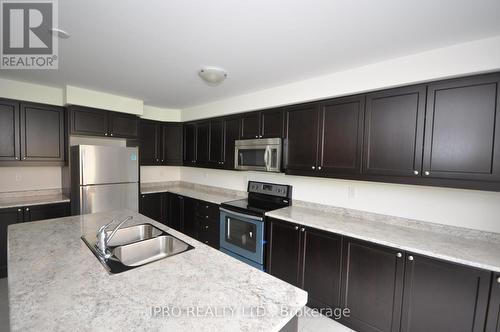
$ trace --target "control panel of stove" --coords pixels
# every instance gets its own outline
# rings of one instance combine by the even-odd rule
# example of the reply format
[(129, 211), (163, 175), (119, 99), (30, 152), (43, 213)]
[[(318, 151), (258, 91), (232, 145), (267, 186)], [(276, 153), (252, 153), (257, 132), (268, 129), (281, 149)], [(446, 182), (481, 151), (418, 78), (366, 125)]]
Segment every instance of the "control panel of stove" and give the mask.
[(275, 184), (252, 181), (249, 181), (248, 186), (248, 192), (264, 194), (281, 197), (290, 198), (291, 194), (291, 186), (287, 185)]

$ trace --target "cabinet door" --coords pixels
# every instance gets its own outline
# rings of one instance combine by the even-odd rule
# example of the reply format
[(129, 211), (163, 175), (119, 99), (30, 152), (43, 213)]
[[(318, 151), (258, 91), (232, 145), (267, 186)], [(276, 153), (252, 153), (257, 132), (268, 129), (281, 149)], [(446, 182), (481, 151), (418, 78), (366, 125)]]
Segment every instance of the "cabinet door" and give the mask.
[(500, 332), (500, 273), (495, 273), (492, 283), (488, 314), (487, 319), (486, 328), (485, 332)]
[(160, 165), (160, 160), (159, 154), (158, 152), (160, 148), (159, 143), (159, 139), (160, 135), (158, 123), (153, 121), (141, 120), (140, 123), (140, 142), (139, 146), (140, 150), (139, 152), (141, 165)]
[(191, 166), (196, 164), (196, 139), (197, 133), (195, 124), (188, 124), (184, 126), (184, 165)]
[(316, 172), (318, 152), (319, 113), (317, 105), (313, 104), (296, 108), (291, 108), (286, 111), (287, 119), (287, 139), (285, 151), (287, 161), (286, 168), (287, 171), (297, 171)]
[(300, 287), (300, 275), (299, 271), (300, 265), (300, 231), (298, 225), (275, 219), (269, 219), (268, 226), (268, 241), (269, 247), (268, 251), (267, 270), (270, 274), (295, 286)]
[(183, 155), (183, 128), (181, 123), (171, 123), (162, 125), (162, 153), (161, 160), (164, 165), (182, 165)]
[(9, 208), (5, 209), (0, 209), (0, 278), (7, 277), (7, 242), (8, 226), (23, 221), (23, 212), (22, 208)]
[(209, 161), (212, 166), (218, 167), (222, 167), (224, 163), (224, 124), (222, 119), (210, 120), (210, 130), (209, 153)]
[(306, 229), (303, 236), (303, 241), (302, 288), (308, 292), (308, 306), (319, 309), (324, 308), (329, 308), (334, 309), (340, 307), (341, 273), (342, 251), (342, 237), (334, 234), (313, 229)]
[(108, 116), (107, 112), (102, 110), (78, 106), (69, 106), (70, 130), (70, 134), (75, 135), (107, 136), (108, 136)]
[(164, 199), (165, 193), (153, 193), (151, 194), (141, 194), (139, 210), (140, 213), (152, 219), (161, 223), (166, 223), (164, 211), (164, 203), (165, 205)]
[(320, 171), (324, 173), (335, 174), (359, 174), (361, 169), (361, 155), (364, 105), (364, 96), (338, 99), (327, 102), (321, 105), (320, 118), (321, 127), (320, 144)]
[(500, 122), (499, 106), (500, 94), (499, 86), (500, 80), (500, 74), (494, 74), (441, 82), (429, 85), (429, 94), (427, 106), (426, 130), (424, 160), (424, 176), (469, 180), (483, 180), (496, 181), (500, 180)]
[(33, 161), (64, 162), (65, 158), (65, 142), (64, 119), (64, 109), (60, 107), (31, 104), (23, 104), (21, 106), (21, 155), (23, 160), (28, 161)]
[(197, 124), (196, 147), (196, 162), (200, 164), (205, 164), (205, 165), (209, 163), (209, 152), (210, 144), (209, 146), (210, 134), (210, 121), (205, 121)]
[(485, 322), (491, 276), (490, 272), (463, 266), (415, 255), (408, 254), (406, 260), (402, 324), (401, 331), (408, 332), (446, 331), (461, 332), (477, 332), (484, 331)]
[(182, 226), (182, 232), (190, 237), (197, 238), (197, 227), (196, 212), (195, 214), (197, 204), (197, 200), (189, 197), (184, 197), (183, 207)]
[(168, 213), (169, 213), (167, 226), (168, 226), (178, 231), (182, 231), (183, 222), (184, 214), (184, 197), (176, 194), (168, 193)]
[(123, 113), (115, 112), (109, 112), (109, 136), (119, 137), (124, 138), (129, 138), (133, 139), (138, 137), (139, 125), (139, 119), (137, 116)]
[(19, 103), (12, 101), (4, 100), (0, 99), (0, 161), (16, 161), (20, 160), (20, 134), (19, 130), (20, 126), (19, 107)]
[(237, 118), (229, 118), (224, 120), (224, 137), (225, 147), (224, 152), (225, 156), (224, 161), (224, 168), (229, 169), (234, 169), (235, 165), (234, 166), (235, 160), (234, 161), (235, 153), (235, 140), (239, 139), (240, 127), (240, 120)]
[(426, 90), (426, 86), (416, 86), (384, 91), (367, 95), (366, 102), (364, 144), (363, 171), (366, 174), (404, 176), (417, 176), (421, 173), (422, 157)]
[(261, 137), (266, 138), (284, 138), (284, 113), (282, 109), (273, 110), (265, 111), (261, 112)]
[(31, 206), (24, 208), (24, 220), (25, 222), (57, 218), (66, 217), (70, 215), (70, 203), (61, 203), (59, 204), (49, 204), (43, 205)]
[(260, 134), (260, 119), (259, 112), (254, 112), (250, 113), (246, 113), (242, 115), (241, 120), (241, 136), (240, 134), (241, 139), (252, 139), (259, 138)]
[(394, 332), (399, 331), (403, 290), (404, 262), (403, 255), (396, 250), (344, 237), (343, 271), (342, 276), (342, 307), (350, 309), (350, 317), (343, 317), (340, 322), (357, 331), (370, 332)]

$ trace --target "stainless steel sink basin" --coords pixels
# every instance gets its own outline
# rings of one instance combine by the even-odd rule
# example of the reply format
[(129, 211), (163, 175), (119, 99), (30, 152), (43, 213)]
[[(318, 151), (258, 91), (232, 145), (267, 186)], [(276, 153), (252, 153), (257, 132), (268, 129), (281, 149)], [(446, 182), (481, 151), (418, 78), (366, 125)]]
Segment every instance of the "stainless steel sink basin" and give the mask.
[(191, 248), (188, 244), (170, 235), (163, 235), (158, 237), (126, 245), (116, 247), (113, 251), (113, 256), (126, 266), (139, 266), (167, 257), (181, 253)]
[[(110, 241), (108, 245), (112, 247), (119, 246), (157, 237), (164, 232), (150, 224), (141, 224), (137, 225), (119, 229), (114, 236)], [(107, 234), (110, 235), (112, 231), (108, 231)]]

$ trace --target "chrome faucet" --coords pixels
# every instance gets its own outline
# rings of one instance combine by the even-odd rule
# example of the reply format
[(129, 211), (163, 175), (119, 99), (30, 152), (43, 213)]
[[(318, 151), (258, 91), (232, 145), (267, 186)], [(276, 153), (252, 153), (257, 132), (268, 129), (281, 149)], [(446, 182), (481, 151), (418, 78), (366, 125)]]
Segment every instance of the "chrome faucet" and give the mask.
[(117, 220), (112, 220), (112, 221), (100, 227), (97, 234), (97, 238), (98, 240), (96, 244), (100, 255), (108, 259), (111, 255), (107, 249), (108, 248), (108, 244), (122, 225), (133, 218), (132, 216), (128, 216), (128, 217), (121, 221), (113, 230), (109, 236), (106, 231), (108, 227)]

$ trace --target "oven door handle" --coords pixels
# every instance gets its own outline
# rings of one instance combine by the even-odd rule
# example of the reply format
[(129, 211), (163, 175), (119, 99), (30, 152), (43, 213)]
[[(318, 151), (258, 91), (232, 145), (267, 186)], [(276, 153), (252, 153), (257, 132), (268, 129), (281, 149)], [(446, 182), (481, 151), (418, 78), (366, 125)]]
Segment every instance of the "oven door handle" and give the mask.
[(261, 217), (254, 216), (240, 213), (228, 210), (221, 207), (220, 210), (221, 211), (231, 215), (243, 218), (259, 221), (263, 221), (263, 218)]

